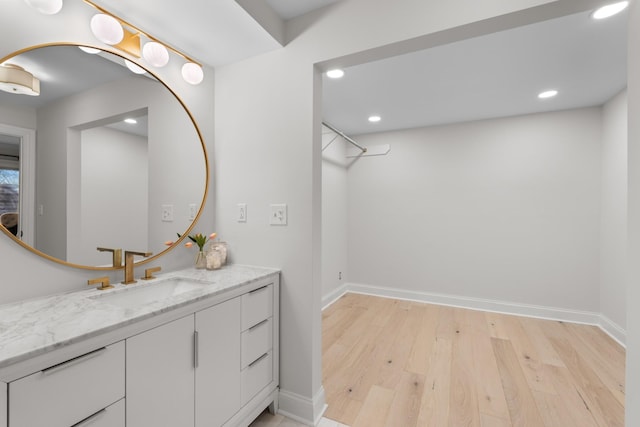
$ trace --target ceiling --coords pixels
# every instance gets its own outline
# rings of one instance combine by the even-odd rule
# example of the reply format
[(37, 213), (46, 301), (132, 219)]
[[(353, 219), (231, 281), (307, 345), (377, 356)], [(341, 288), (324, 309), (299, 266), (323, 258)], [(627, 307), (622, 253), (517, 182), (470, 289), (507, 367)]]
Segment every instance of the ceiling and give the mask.
[[(626, 87), (627, 18), (626, 13), (601, 21), (592, 20), (588, 12), (568, 16), (409, 54), (347, 68), (343, 78), (334, 80), (324, 77), (323, 114), (324, 120), (348, 135), (352, 135), (550, 111), (602, 105)], [(543, 100), (537, 99), (537, 94), (546, 89), (555, 89), (560, 92), (555, 98)], [(368, 123), (369, 115), (378, 115), (383, 118), (379, 123)]]

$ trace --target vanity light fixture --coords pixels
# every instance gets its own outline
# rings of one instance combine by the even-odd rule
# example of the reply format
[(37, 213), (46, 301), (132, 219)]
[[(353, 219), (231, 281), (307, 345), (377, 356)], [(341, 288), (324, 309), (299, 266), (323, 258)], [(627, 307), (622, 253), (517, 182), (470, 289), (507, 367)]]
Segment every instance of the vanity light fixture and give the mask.
[(112, 16), (104, 13), (100, 13), (93, 16), (90, 22), (90, 25), (92, 32), (97, 39), (106, 44), (111, 45), (116, 45), (122, 41), (124, 37), (124, 29), (118, 20)]
[(146, 70), (145, 69), (130, 61), (126, 59), (125, 58), (124, 62), (127, 68), (131, 71), (136, 74), (145, 74)]
[(193, 85), (197, 85), (203, 81), (204, 75), (203, 70), (201, 66), (192, 62), (188, 62), (183, 65), (182, 70), (182, 75), (184, 80), (188, 83)]
[(327, 77), (334, 79), (342, 78), (344, 75), (345, 74), (343, 70), (341, 69), (333, 69), (326, 72)]
[(381, 121), (381, 117), (377, 115), (373, 115), (368, 118), (368, 121), (372, 123), (376, 123)]
[(137, 120), (133, 118), (127, 118), (123, 120), (125, 121), (124, 122), (128, 124), (137, 124)]
[(78, 46), (79, 49), (86, 53), (91, 54), (97, 54), (101, 52), (101, 50), (99, 49), (89, 47), (85, 46)]
[(145, 44), (142, 50), (142, 55), (145, 60), (151, 65), (155, 67), (159, 68), (163, 67), (168, 64), (169, 60), (169, 54), (167, 48), (159, 42), (151, 41)]
[(554, 97), (558, 94), (558, 91), (556, 90), (546, 90), (548, 91), (544, 91), (538, 94), (538, 98), (541, 99), (546, 99)]
[(25, 0), (26, 4), (43, 14), (51, 15), (56, 14), (62, 9), (63, 5), (63, 0)]
[[(203, 81), (204, 75), (202, 66), (185, 54), (167, 44), (162, 42), (128, 22), (89, 0), (83, 1), (100, 12), (92, 18), (91, 28), (94, 35), (101, 41), (127, 53), (136, 58), (141, 58), (151, 66), (158, 68), (163, 67), (170, 61), (170, 52), (182, 58), (185, 62), (182, 68), (183, 79), (189, 84), (196, 85)], [(126, 66), (134, 72), (140, 72), (143, 68), (129, 61), (134, 67)], [(141, 39), (145, 39), (141, 50)]]
[(40, 94), (40, 81), (22, 67), (12, 64), (4, 64), (0, 66), (0, 90), (10, 93), (37, 96)]
[(629, 1), (622, 1), (614, 3), (598, 8), (592, 15), (592, 18), (598, 20), (608, 18), (617, 14), (621, 12), (627, 8), (629, 4)]

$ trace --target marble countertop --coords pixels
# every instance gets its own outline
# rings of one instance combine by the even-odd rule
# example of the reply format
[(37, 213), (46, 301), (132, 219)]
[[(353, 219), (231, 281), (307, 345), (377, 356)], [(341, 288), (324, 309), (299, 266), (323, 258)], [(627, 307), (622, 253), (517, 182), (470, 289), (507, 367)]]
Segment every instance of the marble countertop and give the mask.
[[(177, 271), (160, 275), (155, 279), (147, 281), (138, 280), (136, 284), (128, 285), (114, 284), (114, 289), (103, 291), (92, 289), (59, 294), (2, 305), (0, 307), (0, 368), (25, 360), (63, 346), (72, 344), (187, 305), (253, 282), (279, 272), (277, 269), (239, 265), (227, 265), (220, 269), (211, 271), (191, 269)], [(133, 292), (173, 277), (186, 278), (205, 283), (201, 287), (132, 308), (127, 308), (108, 303), (110, 294)]]

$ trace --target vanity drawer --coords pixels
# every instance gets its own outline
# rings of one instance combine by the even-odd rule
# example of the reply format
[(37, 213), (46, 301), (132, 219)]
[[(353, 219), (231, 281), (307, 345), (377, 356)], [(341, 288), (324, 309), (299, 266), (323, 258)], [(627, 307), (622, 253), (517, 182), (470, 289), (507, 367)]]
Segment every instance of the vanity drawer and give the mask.
[(242, 404), (244, 405), (260, 391), (272, 381), (273, 377), (272, 351), (269, 351), (258, 358), (241, 371), (241, 386)]
[(242, 304), (241, 308), (242, 316), (242, 332), (272, 316), (273, 296), (273, 285), (271, 284), (254, 290), (246, 294), (242, 295)]
[(272, 318), (268, 318), (241, 333), (241, 368), (244, 369), (250, 364), (272, 348)]
[(69, 427), (83, 420), (124, 397), (125, 393), (125, 361), (124, 342), (119, 342), (56, 365), (10, 383), (9, 388), (9, 426), (14, 427)]
[(125, 427), (125, 400), (124, 398), (109, 406), (101, 410), (78, 423), (73, 425), (72, 427)]

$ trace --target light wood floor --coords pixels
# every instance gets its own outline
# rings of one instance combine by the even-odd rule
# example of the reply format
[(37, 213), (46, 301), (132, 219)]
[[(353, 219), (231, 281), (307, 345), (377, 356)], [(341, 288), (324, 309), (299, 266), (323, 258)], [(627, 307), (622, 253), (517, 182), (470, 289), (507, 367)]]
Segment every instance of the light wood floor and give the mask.
[(323, 311), (323, 380), (328, 406), (326, 417), (354, 427), (436, 427), (455, 426), (502, 427), (507, 426), (556, 427), (624, 427), (624, 392), (625, 350), (597, 327), (512, 316), (354, 294), (347, 294)]

